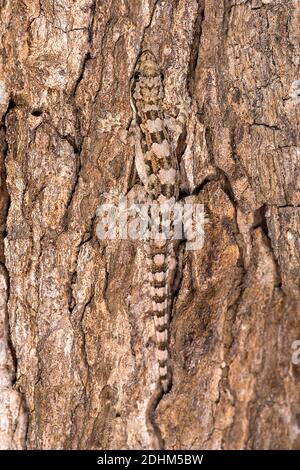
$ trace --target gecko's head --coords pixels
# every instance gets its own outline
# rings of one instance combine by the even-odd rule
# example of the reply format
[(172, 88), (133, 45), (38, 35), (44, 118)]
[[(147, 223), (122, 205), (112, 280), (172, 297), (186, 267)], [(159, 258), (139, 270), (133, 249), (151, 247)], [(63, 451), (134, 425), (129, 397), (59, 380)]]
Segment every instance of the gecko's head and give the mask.
[(136, 112), (138, 101), (140, 106), (159, 104), (163, 96), (163, 87), (162, 85), (163, 77), (155, 57), (149, 50), (145, 50), (140, 56), (137, 62), (134, 73), (130, 82), (130, 101), (132, 109)]
[(154, 55), (148, 50), (144, 51), (143, 51), (138, 60), (135, 73), (137, 78), (139, 77), (137, 76), (150, 77), (154, 77), (158, 75), (160, 75), (160, 71)]

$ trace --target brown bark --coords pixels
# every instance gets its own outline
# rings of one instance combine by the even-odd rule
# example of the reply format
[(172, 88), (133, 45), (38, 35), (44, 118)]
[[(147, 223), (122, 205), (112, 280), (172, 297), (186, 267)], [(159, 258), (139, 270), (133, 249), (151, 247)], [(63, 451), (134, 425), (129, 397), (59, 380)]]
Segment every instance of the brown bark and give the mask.
[(164, 73), (166, 106), (189, 109), (185, 131), (180, 135), (179, 153), (188, 181), (187, 191), (199, 202), (204, 202), (209, 221), (205, 228), (205, 243), (201, 251), (185, 252), (182, 282), (172, 312), (170, 348), (173, 373), (173, 389), (160, 400), (155, 416), (167, 449), (300, 449), (300, 365), (292, 363), (292, 343), (299, 338), (300, 253), (299, 86), (299, 2), (291, 0), (131, 0), (59, 0), (0, 0), (0, 165), (0, 256), (0, 448), (37, 449), (135, 449), (152, 447), (152, 437), (147, 428), (145, 415), (155, 377), (152, 319), (145, 314), (145, 265), (139, 244), (131, 241), (100, 242), (96, 235), (96, 212), (104, 193), (115, 189), (116, 194), (126, 194), (130, 188), (134, 152), (129, 130), (131, 119), (128, 85), (138, 55), (144, 48), (153, 51)]

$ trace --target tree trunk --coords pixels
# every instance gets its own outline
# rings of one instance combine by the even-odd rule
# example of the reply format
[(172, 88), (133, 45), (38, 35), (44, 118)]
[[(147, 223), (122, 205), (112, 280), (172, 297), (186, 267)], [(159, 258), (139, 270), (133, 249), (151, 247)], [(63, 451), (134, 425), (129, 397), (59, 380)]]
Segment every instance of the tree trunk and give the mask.
[(172, 308), (169, 345), (173, 377), (171, 390), (161, 398), (152, 412), (166, 449), (300, 449), (300, 368), (295, 341), (299, 338), (300, 252), (299, 233), (300, 227), (299, 102), (299, 2), (295, 0), (101, 0), (0, 0), (0, 119), (0, 234), (1, 238), (0, 263), (0, 447), (4, 449), (142, 449), (154, 447), (152, 430), (147, 425), (148, 409), (156, 379), (153, 319), (147, 314), (146, 267), (139, 242), (131, 240), (100, 240), (97, 236), (97, 209), (108, 193), (118, 195), (141, 191), (141, 182), (133, 176), (134, 148), (132, 144), (129, 84), (139, 53), (151, 49), (164, 73), (165, 109), (186, 111), (186, 121), (175, 143), (186, 183), (182, 198), (192, 194), (196, 202), (204, 203), (207, 219), (203, 249), (194, 251), (185, 250), (181, 283)]

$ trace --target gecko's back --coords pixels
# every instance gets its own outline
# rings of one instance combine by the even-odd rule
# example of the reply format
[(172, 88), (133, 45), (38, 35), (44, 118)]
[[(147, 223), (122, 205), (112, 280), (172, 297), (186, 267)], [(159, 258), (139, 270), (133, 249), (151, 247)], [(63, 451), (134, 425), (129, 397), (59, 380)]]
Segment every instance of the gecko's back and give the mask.
[(140, 178), (150, 195), (155, 199), (161, 198), (163, 195), (166, 199), (173, 198), (178, 199), (178, 165), (170, 144), (168, 133), (165, 124), (165, 118), (162, 106), (162, 101), (164, 94), (162, 76), (154, 56), (151, 52), (145, 51), (141, 55), (138, 61), (132, 81), (131, 86), (132, 107), (135, 113), (137, 127), (140, 134), (136, 142), (136, 167)]

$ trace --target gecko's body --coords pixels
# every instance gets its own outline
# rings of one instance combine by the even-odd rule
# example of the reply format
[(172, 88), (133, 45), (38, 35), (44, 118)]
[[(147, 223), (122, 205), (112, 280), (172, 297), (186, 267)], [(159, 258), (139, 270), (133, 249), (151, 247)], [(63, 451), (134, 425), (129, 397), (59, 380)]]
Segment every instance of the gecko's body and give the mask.
[[(163, 109), (163, 83), (161, 73), (154, 56), (151, 52), (145, 51), (141, 55), (137, 63), (134, 75), (131, 84), (131, 102), (136, 123), (135, 158), (137, 172), (151, 200), (160, 204), (167, 204), (171, 206), (178, 200), (179, 188), (178, 164), (168, 136)], [(176, 266), (176, 241), (168, 238), (164, 239), (151, 239), (145, 243), (145, 249), (148, 260), (150, 292), (152, 311), (155, 323), (157, 358), (159, 366), (159, 382), (163, 391), (167, 392), (169, 388), (171, 377), (168, 354), (169, 328), (170, 307)], [(162, 227), (161, 215), (158, 221)], [(172, 237), (172, 226), (170, 234)]]

